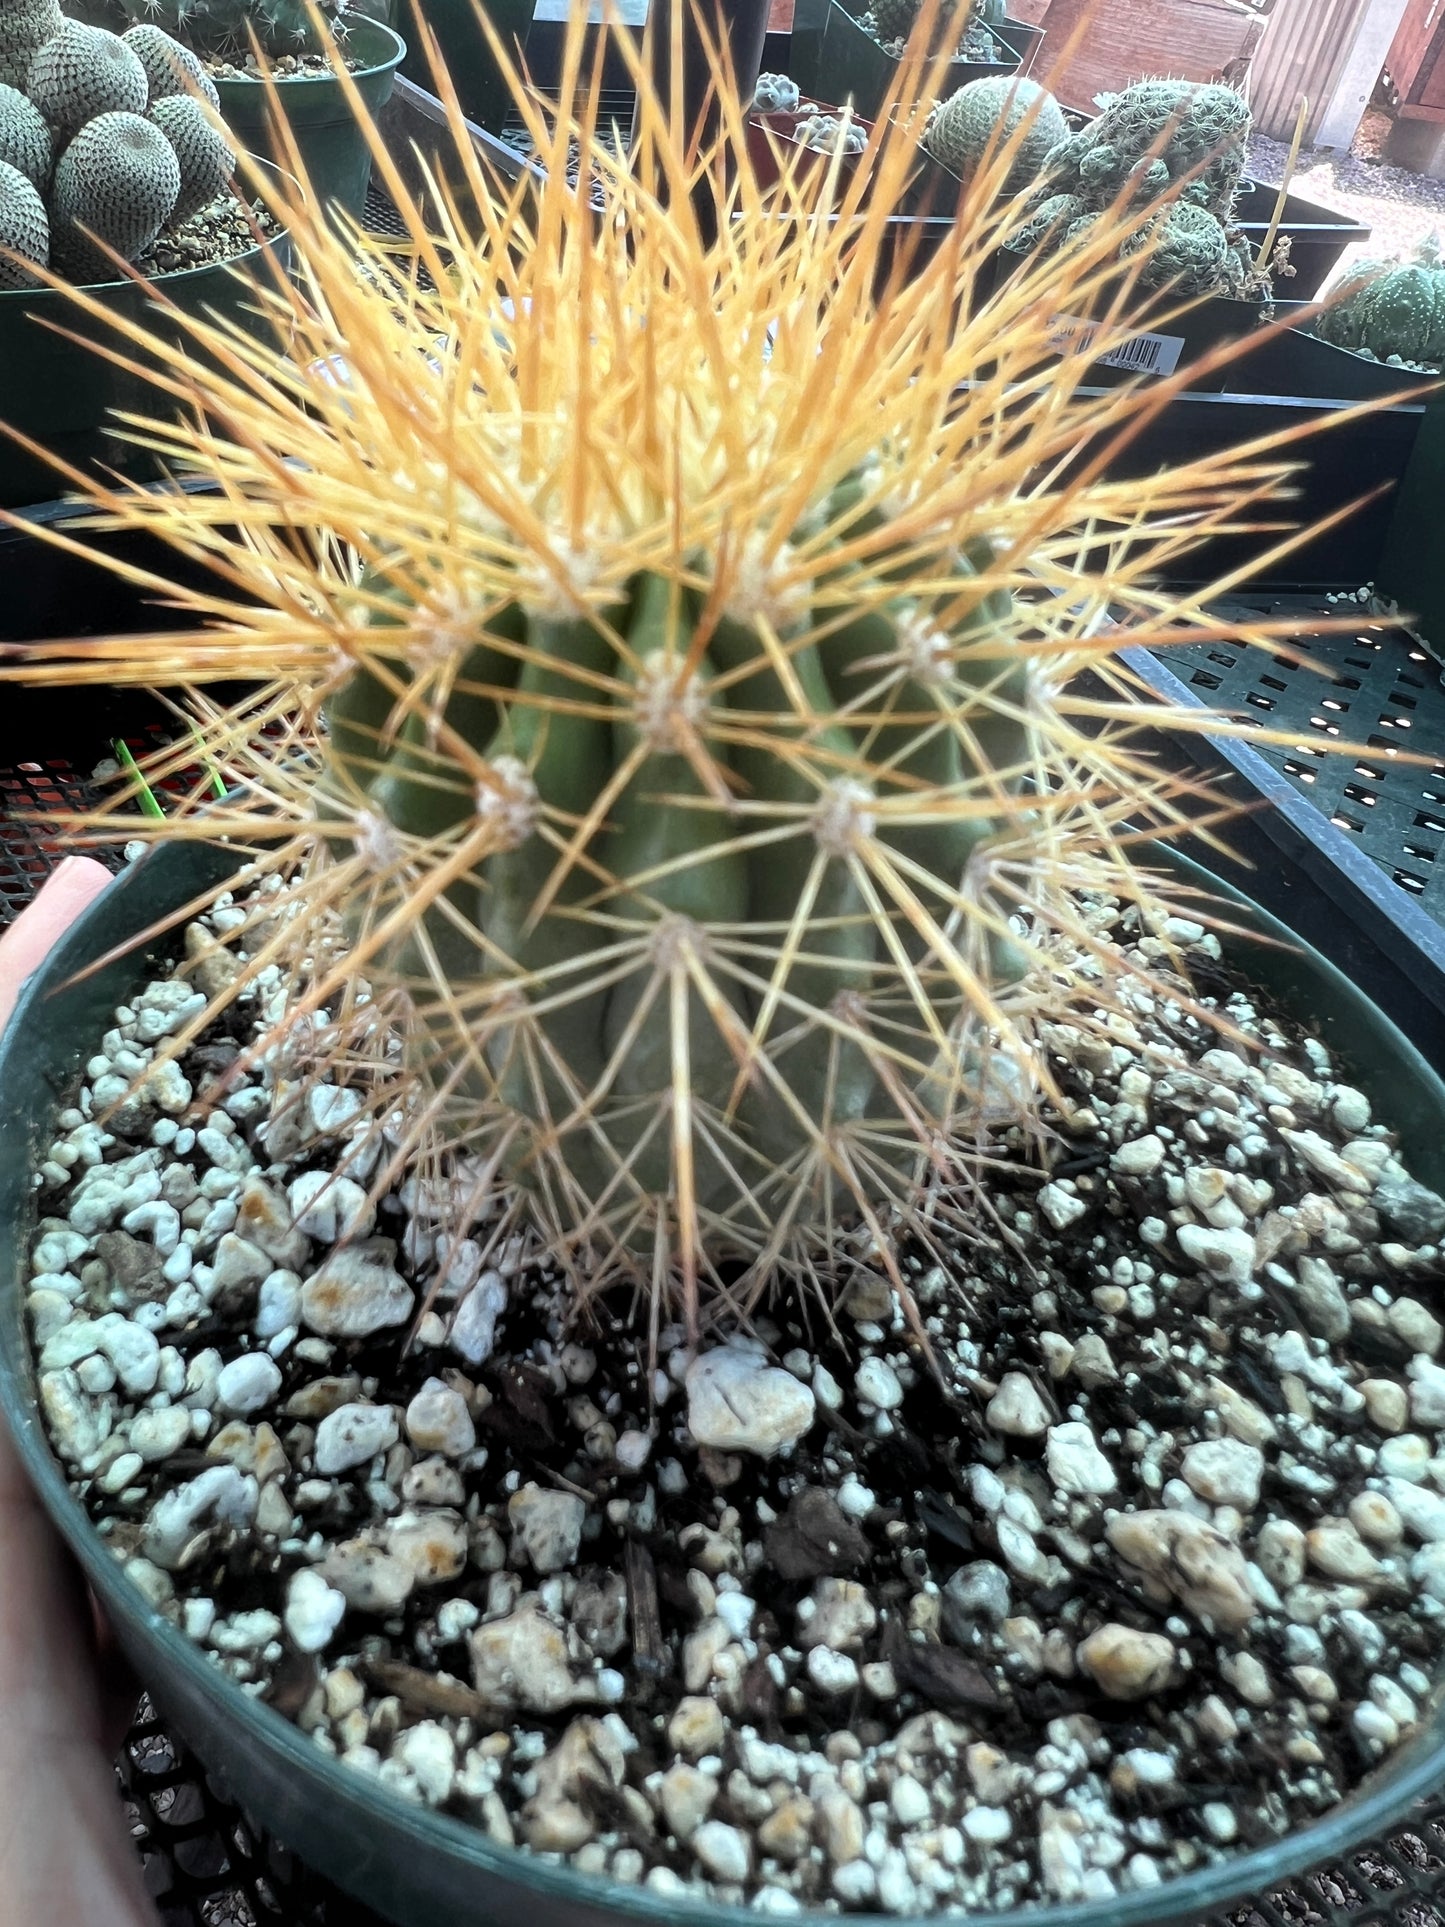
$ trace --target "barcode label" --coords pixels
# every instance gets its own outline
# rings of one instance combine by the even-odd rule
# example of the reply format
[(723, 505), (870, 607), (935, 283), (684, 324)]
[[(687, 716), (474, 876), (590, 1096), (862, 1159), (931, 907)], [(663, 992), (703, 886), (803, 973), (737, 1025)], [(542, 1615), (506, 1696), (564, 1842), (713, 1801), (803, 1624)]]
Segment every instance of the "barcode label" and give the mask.
[[(1125, 341), (1098, 358), (1101, 364), (1137, 372), (1168, 376), (1176, 371), (1186, 344), (1185, 338), (1162, 334), (1142, 333)], [(1061, 314), (1052, 318), (1050, 344), (1059, 353), (1087, 351), (1099, 332), (1099, 324)]]

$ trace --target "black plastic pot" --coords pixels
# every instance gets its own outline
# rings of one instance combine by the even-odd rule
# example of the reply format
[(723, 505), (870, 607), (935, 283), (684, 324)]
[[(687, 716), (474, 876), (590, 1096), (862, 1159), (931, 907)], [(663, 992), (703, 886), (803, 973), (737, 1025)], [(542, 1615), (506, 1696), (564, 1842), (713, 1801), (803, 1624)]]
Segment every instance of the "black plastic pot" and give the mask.
[[(873, 119), (880, 113), (900, 63), (883, 49), (838, 0), (829, 0), (816, 57), (816, 70), (804, 91), (822, 99), (851, 104), (860, 116)], [(969, 81), (993, 75), (1006, 75), (1022, 71), (1025, 53), (1031, 58), (1037, 46), (1033, 31), (1009, 20), (990, 30), (1007, 53), (997, 62), (954, 60), (939, 85), (940, 97), (946, 97)]]
[(1180, 581), (1211, 582), (1237, 570), (1241, 581), (1283, 589), (1355, 590), (1363, 583), (1378, 582), (1391, 522), (1393, 492), (1410, 459), (1425, 413), (1424, 402), (1412, 400), (1352, 417), (1346, 399), (1190, 392), (1178, 395), (1141, 427), (1128, 448), (1112, 459), (1108, 472), (1116, 479), (1142, 480), (1208, 453), (1221, 454), (1261, 437), (1320, 423), (1327, 426), (1298, 450), (1301, 465), (1290, 500), (1263, 519), (1309, 530), (1342, 510), (1354, 509), (1345, 520), (1309, 538), (1292, 554), (1263, 568), (1258, 559), (1271, 538), (1255, 533), (1218, 537), (1181, 560)]
[[(116, 1003), (128, 995), (154, 959), (148, 950), (126, 951), (85, 976), (78, 974), (201, 891), (221, 885), (236, 861), (225, 849), (177, 844), (139, 863), (97, 902), (35, 975), (0, 1046), (0, 1404), (44, 1506), (71, 1545), (141, 1680), (201, 1760), (258, 1823), (333, 1881), (403, 1927), (527, 1927), (611, 1927), (624, 1920), (743, 1927), (757, 1919), (752, 1910), (702, 1905), (605, 1882), (495, 1844), (484, 1832), (409, 1804), (366, 1776), (345, 1769), (277, 1714), (240, 1691), (134, 1588), (72, 1494), (44, 1438), (24, 1320), (32, 1161), (52, 1132), (55, 1112)], [(1280, 1842), (1155, 1888), (1032, 1915), (1045, 1927), (1175, 1927), (1233, 1907), (1323, 1859), (1338, 1857), (1404, 1816), (1442, 1777), (1445, 1732), (1439, 1713), (1345, 1805)], [(1230, 942), (1245, 972), (1307, 1018), (1342, 1055), (1379, 1115), (1400, 1130), (1406, 1158), (1424, 1182), (1445, 1185), (1445, 1087), (1414, 1049), (1325, 957)], [(1246, 913), (1270, 936), (1287, 941), (1285, 927), (1259, 913)], [(977, 1927), (1011, 1927), (1014, 1915), (977, 1915)], [(1205, 874), (1183, 865), (1184, 879), (1204, 884)]]
[[(1295, 301), (1310, 301), (1320, 292), (1347, 247), (1369, 242), (1371, 229), (1292, 192), (1286, 196), (1279, 232), (1290, 239), (1290, 264), (1295, 272), (1281, 288)], [(1236, 220), (1256, 254), (1266, 237), (1273, 219), (1278, 196), (1278, 189), (1250, 181), (1243, 184), (1236, 205)]]
[[(320, 203), (359, 217), (363, 209), (371, 170), (371, 153), (337, 77), (329, 73), (286, 77), (277, 83), (279, 99), (303, 162), (308, 185)], [(394, 29), (369, 18), (350, 16), (345, 51), (361, 63), (351, 78), (373, 116), (391, 94), (395, 73), (407, 49)], [(267, 87), (260, 78), (217, 78), (221, 114), (243, 148), (283, 166), (285, 162), (273, 122)]]
[[(134, 357), (139, 352), (102, 323), (83, 314), (58, 290), (38, 288), (0, 291), (0, 421), (24, 433), (55, 455), (83, 469), (103, 465), (141, 481), (157, 473), (154, 457), (118, 439), (110, 426), (115, 413), (163, 414), (167, 399), (139, 377), (94, 353), (85, 343), (109, 345)], [(154, 283), (121, 280), (89, 289), (118, 320), (147, 321), (163, 341), (181, 344), (185, 335), (150, 295), (152, 286), (188, 315), (213, 314), (261, 334), (267, 325), (254, 313), (254, 287), (289, 262), (289, 241), (282, 235), (234, 260), (157, 277)], [(0, 437), (0, 507), (19, 507), (53, 498), (59, 485), (56, 470), (15, 442)]]
[[(499, 132), (512, 101), (478, 18), (477, 0), (400, 0), (399, 26), (407, 41), (407, 54), (401, 65), (402, 74), (425, 91), (434, 88), (434, 78), (425, 45), (425, 29), (434, 35), (465, 115), (492, 133)], [(515, 59), (527, 46), (533, 8), (532, 0), (486, 0), (481, 9)]]

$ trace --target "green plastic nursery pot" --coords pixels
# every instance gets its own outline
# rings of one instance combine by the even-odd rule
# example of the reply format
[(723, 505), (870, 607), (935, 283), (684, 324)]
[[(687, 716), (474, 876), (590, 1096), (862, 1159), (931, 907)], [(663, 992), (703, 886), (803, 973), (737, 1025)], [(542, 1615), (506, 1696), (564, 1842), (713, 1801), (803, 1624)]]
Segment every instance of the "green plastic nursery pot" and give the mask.
[[(363, 211), (371, 170), (371, 152), (337, 76), (329, 73), (285, 77), (277, 83), (280, 101), (304, 166), (307, 181), (317, 200), (359, 218)], [(345, 52), (360, 63), (350, 76), (373, 118), (390, 98), (396, 72), (406, 54), (406, 46), (398, 32), (374, 19), (349, 16)], [(216, 77), (221, 114), (242, 148), (284, 166), (287, 160), (276, 135), (266, 84), (260, 78)]]
[[(118, 439), (109, 424), (119, 410), (154, 415), (166, 411), (166, 398), (139, 376), (104, 359), (88, 344), (109, 345), (135, 356), (138, 351), (53, 288), (0, 291), (0, 423), (25, 434), (57, 457), (84, 469), (101, 463), (136, 480), (150, 479), (158, 472), (153, 456)], [(254, 287), (287, 267), (290, 240), (283, 234), (229, 261), (160, 276), (151, 282), (115, 281), (87, 289), (119, 320), (145, 321), (163, 336), (182, 341), (181, 327), (169, 323), (150, 292), (153, 287), (184, 312), (238, 322), (259, 335), (266, 326), (254, 311)], [(21, 507), (55, 497), (59, 483), (56, 469), (8, 437), (0, 436), (0, 507)]]
[(477, 15), (483, 12), (514, 59), (525, 49), (533, 13), (533, 0), (397, 0), (399, 24), (409, 46), (401, 70), (405, 77), (431, 92), (435, 90), (435, 79), (427, 52), (425, 28), (434, 37), (465, 115), (488, 131), (497, 133), (513, 103)]
[[(150, 854), (100, 897), (37, 972), (0, 1044), (0, 1403), (44, 1506), (75, 1552), (143, 1683), (203, 1763), (258, 1824), (326, 1877), (402, 1927), (614, 1927), (627, 1920), (700, 1927), (756, 1927), (757, 1911), (712, 1905), (606, 1882), (496, 1844), (483, 1832), (393, 1797), (375, 1780), (345, 1769), (284, 1719), (230, 1682), (132, 1586), (70, 1490), (42, 1430), (25, 1322), (26, 1250), (33, 1214), (32, 1167), (95, 1040), (155, 960), (153, 950), (115, 951), (153, 923), (225, 881), (240, 859), (222, 848), (177, 843)], [(1424, 1729), (1342, 1806), (1287, 1838), (1154, 1888), (1029, 1914), (1039, 1927), (1179, 1927), (1231, 1909), (1325, 1860), (1340, 1860), (1393, 1824), (1445, 1778), (1445, 1713), (1438, 1704)], [(1376, 1114), (1398, 1129), (1409, 1166), (1426, 1184), (1445, 1187), (1445, 1085), (1364, 994), (1318, 953), (1230, 940), (1229, 951), (1248, 976), (1310, 1022), (1349, 1062), (1351, 1078), (1370, 1096)], [(1168, 858), (1178, 882), (1212, 888), (1263, 934), (1288, 946), (1287, 928), (1184, 859)], [(971, 1927), (1018, 1927), (1014, 1913), (970, 1916)]]

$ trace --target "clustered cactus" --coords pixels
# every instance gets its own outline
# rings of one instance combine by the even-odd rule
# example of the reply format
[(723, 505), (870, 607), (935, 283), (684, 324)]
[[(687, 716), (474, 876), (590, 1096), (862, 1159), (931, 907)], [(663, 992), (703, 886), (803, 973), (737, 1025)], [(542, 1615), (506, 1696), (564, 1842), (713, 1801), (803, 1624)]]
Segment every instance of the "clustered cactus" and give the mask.
[[(250, 685), (240, 709), (198, 711), (202, 754), (242, 777), (229, 804), (190, 804), (152, 830), (260, 851), (238, 885), (277, 880), (233, 933), (250, 951), (216, 997), (263, 992), (271, 1028), (260, 1042), (278, 1119), (323, 1075), (352, 1084), (384, 1145), (377, 1196), (409, 1171), (444, 1219), (438, 1264), (477, 1226), (531, 1228), (587, 1291), (624, 1275), (692, 1318), (745, 1309), (779, 1272), (810, 1275), (850, 1221), (888, 1266), (898, 1227), (947, 1220), (988, 1126), (1043, 1129), (1041, 1024), (1067, 1012), (1088, 1026), (1121, 1009), (1125, 964), (1101, 939), (1091, 891), (1154, 905), (1139, 869), (1146, 829), (1178, 826), (1184, 791), (1132, 750), (1141, 696), (1114, 655), (1142, 634), (1197, 640), (1221, 633), (1205, 592), (1177, 599), (1158, 586), (1195, 516), (1225, 523), (1286, 489), (1293, 451), (1186, 461), (1140, 488), (1069, 467), (1080, 446), (1147, 404), (1072, 388), (1052, 350), (1050, 316), (1070, 306), (1077, 269), (1065, 254), (1034, 263), (1031, 300), (967, 313), (970, 261), (1003, 231), (986, 193), (898, 301), (879, 301), (882, 222), (779, 221), (751, 171), (732, 82), (709, 170), (734, 193), (731, 221), (699, 223), (690, 160), (641, 66), (633, 146), (619, 152), (585, 86), (556, 117), (512, 77), (542, 174), (511, 190), (480, 169), (459, 111), (448, 118), (468, 205), (445, 208), (448, 248), (379, 149), (409, 239), (399, 268), (390, 241), (331, 229), (303, 188), (274, 190), (306, 275), (261, 291), (272, 340), (183, 320), (200, 352), (172, 367), (214, 429), (200, 446), (167, 414), (146, 427), (166, 460), (220, 484), (199, 495), (95, 485), (110, 517), (220, 571), (145, 578), (193, 627), (33, 652), (24, 679)], [(906, 95), (859, 163), (858, 206), (895, 207), (916, 171), (922, 100)], [(792, 183), (802, 214), (825, 207), (815, 168)], [(587, 12), (572, 10), (566, 72), (577, 72)], [(590, 171), (587, 200), (568, 182), (572, 154)], [(1069, 686), (1084, 666), (1103, 681), (1086, 697)], [(255, 732), (282, 724), (279, 756)], [(1120, 246), (1139, 221), (1115, 211)]]
[(242, 59), (257, 45), (271, 57), (316, 51), (320, 45), (313, 20), (318, 17), (324, 30), (344, 39), (347, 0), (323, 0), (313, 10), (305, 0), (121, 0), (127, 14), (137, 23), (155, 25), (195, 52), (222, 60)]
[(1419, 247), (1412, 261), (1373, 263), (1354, 268), (1340, 285), (1331, 306), (1314, 322), (1314, 332), (1320, 339), (1391, 364), (1435, 372), (1445, 361), (1445, 268), (1441, 264), (1439, 243), (1432, 237)]
[(123, 37), (57, 14), (54, 33), (31, 50), (22, 90), (0, 83), (0, 244), (9, 254), (0, 263), (0, 288), (32, 285), (32, 269), (50, 266), (82, 282), (115, 278), (113, 255), (134, 262), (168, 225), (181, 223), (217, 197), (233, 172), (235, 154), (201, 102), (215, 103), (215, 93), (191, 54), (153, 26), (133, 28)]
[(1248, 294), (1258, 281), (1247, 246), (1231, 225), (1251, 121), (1247, 104), (1235, 90), (1219, 84), (1148, 79), (1103, 100), (1100, 114), (1081, 132), (1067, 136), (1046, 156), (1029, 218), (1011, 237), (1011, 245), (1022, 252), (1078, 245), (1122, 203), (1152, 213), (1146, 231), (1132, 233), (1123, 254), (1143, 254), (1140, 285), (1191, 295), (1209, 293)]
[[(953, 9), (944, 4), (934, 15), (929, 52), (937, 52), (953, 37), (955, 57), (986, 62), (1005, 58), (1005, 51), (992, 29), (1002, 25), (1007, 17), (1006, 0), (973, 0), (961, 25)], [(926, 9), (926, 0), (872, 0), (870, 11), (864, 18), (879, 43), (890, 48), (907, 40)]]

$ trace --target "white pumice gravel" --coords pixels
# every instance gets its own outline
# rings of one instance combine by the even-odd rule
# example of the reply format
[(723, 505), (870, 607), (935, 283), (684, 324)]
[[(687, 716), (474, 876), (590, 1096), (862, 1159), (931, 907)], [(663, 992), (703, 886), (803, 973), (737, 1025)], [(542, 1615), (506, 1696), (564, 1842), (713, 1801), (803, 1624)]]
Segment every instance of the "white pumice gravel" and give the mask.
[[(1167, 937), (1212, 972), (1238, 1044), (1154, 993), (1042, 1035), (1064, 1103), (1051, 1170), (1020, 1160), (992, 1180), (1000, 1238), (895, 1255), (914, 1302), (901, 1304), (868, 1237), (841, 1239), (836, 1327), (775, 1301), (742, 1333), (640, 1335), (570, 1321), (565, 1279), (481, 1198), (465, 1238), (442, 1244), (441, 1201), (465, 1169), (372, 1194), (385, 1134), (364, 1091), (281, 1053), (235, 1069), (252, 1022), (279, 1008), (274, 972), (174, 1065), (163, 1052), (198, 1007), (188, 983), (160, 978), (119, 1010), (41, 1161), (29, 1304), (44, 1419), (75, 1488), (139, 1589), (228, 1674), (353, 1769), (514, 1844), (672, 1899), (691, 1891), (765, 1911), (931, 1913), (1108, 1898), (1295, 1831), (1345, 1797), (1424, 1717), (1445, 1625), (1445, 1201), (1412, 1179), (1348, 1071), (1217, 974), (1215, 941), (1187, 919), (1141, 933), (1136, 913), (1101, 898), (1090, 914), (1158, 966)], [(186, 940), (193, 959), (240, 914), (225, 900)]]

